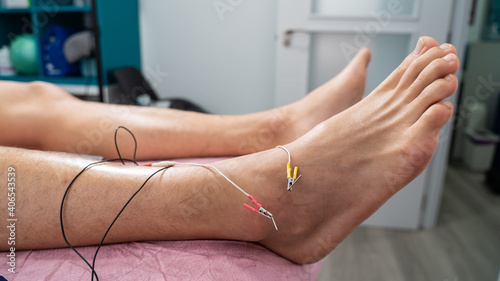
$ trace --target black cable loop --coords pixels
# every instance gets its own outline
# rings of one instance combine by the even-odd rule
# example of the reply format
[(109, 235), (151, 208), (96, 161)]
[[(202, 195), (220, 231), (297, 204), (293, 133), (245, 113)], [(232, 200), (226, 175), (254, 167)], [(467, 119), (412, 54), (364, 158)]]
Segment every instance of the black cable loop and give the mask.
[[(91, 163), (86, 166), (75, 176), (66, 189), (61, 201), (60, 214), (60, 222), (63, 238), (66, 243), (87, 265), (91, 270), (92, 274), (91, 279), (93, 281), (95, 276), (96, 280), (99, 280), (97, 273), (95, 270), (95, 266), (97, 255), (99, 251), (104, 243), (106, 237), (114, 224), (125, 209), (129, 204), (135, 197), (143, 188), (152, 177), (158, 173), (167, 169), (169, 167), (164, 167), (158, 170), (157, 170), (148, 177), (141, 186), (129, 199), (124, 205), (112, 222), (106, 231), (101, 240), (94, 254), (92, 264), (90, 264), (86, 258), (74, 247), (71, 244), (68, 240), (64, 229), (63, 216), (63, 209), (65, 200), (67, 197), (70, 189), (76, 180), (86, 171), (92, 167), (99, 164), (112, 162), (120, 160), (123, 165), (125, 165), (125, 162), (131, 162), (138, 166), (138, 164), (136, 161), (137, 145), (137, 141), (134, 134), (127, 128), (123, 126), (118, 126), (115, 131), (114, 138), (115, 147), (119, 158), (99, 161)], [(117, 132), (121, 129), (128, 131), (133, 138), (135, 142), (133, 159), (126, 159), (122, 158), (118, 145), (117, 140)]]

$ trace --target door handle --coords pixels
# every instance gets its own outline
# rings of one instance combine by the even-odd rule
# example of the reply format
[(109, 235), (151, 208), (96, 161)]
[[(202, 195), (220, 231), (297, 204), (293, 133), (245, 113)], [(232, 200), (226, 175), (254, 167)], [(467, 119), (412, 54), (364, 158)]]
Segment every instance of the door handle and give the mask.
[(291, 43), (291, 38), (294, 33), (302, 33), (307, 34), (311, 32), (311, 31), (303, 29), (286, 29), (284, 32), (284, 37), (283, 42), (284, 46), (288, 47)]

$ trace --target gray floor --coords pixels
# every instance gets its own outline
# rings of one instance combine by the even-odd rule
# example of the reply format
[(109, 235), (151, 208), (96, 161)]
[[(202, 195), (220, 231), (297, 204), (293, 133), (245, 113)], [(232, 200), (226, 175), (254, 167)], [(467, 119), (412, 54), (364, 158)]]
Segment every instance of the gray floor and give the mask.
[(334, 251), (325, 259), (318, 281), (334, 280), (338, 281), (342, 280), (357, 281), (385, 280), (468, 281), (497, 281), (500, 268), (500, 196), (494, 196), (485, 188), (483, 175), (469, 172), (458, 167), (449, 167), (447, 174), (439, 218), (437, 226), (433, 230), (411, 231), (392, 230), (362, 227), (357, 229)]

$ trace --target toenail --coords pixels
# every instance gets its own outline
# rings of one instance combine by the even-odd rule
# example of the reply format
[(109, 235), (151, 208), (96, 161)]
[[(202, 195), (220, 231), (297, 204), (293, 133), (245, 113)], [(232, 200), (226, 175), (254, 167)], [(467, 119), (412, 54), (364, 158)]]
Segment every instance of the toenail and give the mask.
[(417, 45), (414, 51), (415, 56), (416, 55), (420, 55), (425, 45), (425, 43), (423, 39), (421, 38), (419, 38)]
[(454, 75), (452, 74), (448, 74), (445, 78), (445, 80), (450, 81), (451, 81)]
[(451, 45), (446, 43), (443, 44), (439, 47), (444, 50), (447, 50), (451, 48)]
[(440, 103), (445, 106), (445, 107), (449, 109), (453, 109), (453, 106), (450, 102), (444, 101)]
[(455, 61), (456, 57), (457, 58), (455, 54), (449, 54), (445, 56), (444, 59), (449, 62), (451, 62)]

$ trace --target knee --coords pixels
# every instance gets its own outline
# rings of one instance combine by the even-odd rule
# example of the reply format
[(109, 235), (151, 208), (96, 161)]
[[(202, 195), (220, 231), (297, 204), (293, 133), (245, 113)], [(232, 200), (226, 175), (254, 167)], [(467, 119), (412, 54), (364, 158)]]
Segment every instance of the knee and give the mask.
[(34, 81), (26, 84), (28, 92), (35, 94), (43, 94), (46, 92), (50, 92), (51, 89), (53, 85), (49, 83), (40, 81)]
[(45, 100), (56, 99), (70, 98), (72, 96), (59, 87), (53, 84), (45, 82), (39, 81), (35, 81), (33, 82), (27, 83), (27, 90), (28, 96), (37, 99), (41, 99)]

